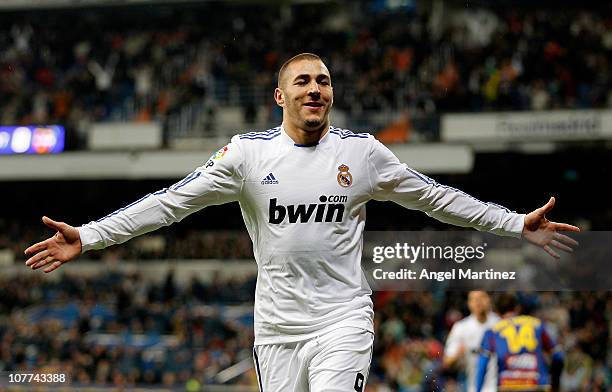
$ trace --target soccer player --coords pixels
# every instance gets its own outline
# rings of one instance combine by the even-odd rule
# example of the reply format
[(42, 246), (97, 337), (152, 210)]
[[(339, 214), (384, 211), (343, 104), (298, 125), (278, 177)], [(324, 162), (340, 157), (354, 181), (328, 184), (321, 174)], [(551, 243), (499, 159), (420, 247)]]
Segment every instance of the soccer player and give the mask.
[[(489, 296), (485, 291), (470, 291), (468, 294), (468, 306), (470, 315), (454, 324), (448, 336), (446, 343), (443, 360), (444, 366), (448, 368), (458, 365), (465, 369), (467, 392), (476, 392), (476, 372), (481, 341), (485, 331), (490, 328), (499, 321), (499, 317), (491, 311), (491, 304)], [(483, 392), (496, 392), (495, 364), (491, 360), (482, 389)]]
[[(558, 391), (560, 374), (563, 366), (563, 354), (546, 331), (542, 322), (537, 318), (525, 315), (518, 315), (518, 307), (514, 295), (508, 294), (502, 294), (497, 301), (497, 310), (503, 318), (486, 332), (483, 338), (478, 362), (477, 377), (477, 392), (484, 391), (483, 387), (487, 370), (487, 365), (492, 355), (497, 358), (498, 373), (497, 377), (498, 391), (533, 392)], [(550, 376), (544, 353), (550, 354), (551, 358)]]
[(554, 197), (545, 206), (525, 215), (512, 212), (495, 204), (482, 202), (458, 190), (442, 185), (401, 163), (388, 149), (369, 134), (353, 132), (330, 126), (329, 115), (334, 99), (330, 73), (321, 59), (313, 54), (304, 53), (291, 58), (280, 69), (274, 99), (283, 110), (283, 124), (264, 132), (251, 132), (235, 136), (206, 162), (178, 183), (153, 193), (96, 221), (76, 228), (44, 217), (43, 222), (57, 232), (54, 236), (28, 248), (26, 266), (50, 272), (89, 250), (105, 248), (178, 221), (207, 206), (238, 201), (253, 245), (258, 271), (255, 299), (255, 345), (253, 354), (261, 391), (362, 391), (368, 374), (373, 342), (373, 308), (370, 289), (360, 267), (366, 202), (372, 199), (393, 201), (407, 208), (420, 210), (437, 219), (452, 224), (525, 239), (544, 248), (551, 255), (558, 257), (555, 249), (570, 250), (575, 241), (557, 231), (563, 230), (578, 231), (576, 226), (548, 221), (544, 216), (554, 207)]

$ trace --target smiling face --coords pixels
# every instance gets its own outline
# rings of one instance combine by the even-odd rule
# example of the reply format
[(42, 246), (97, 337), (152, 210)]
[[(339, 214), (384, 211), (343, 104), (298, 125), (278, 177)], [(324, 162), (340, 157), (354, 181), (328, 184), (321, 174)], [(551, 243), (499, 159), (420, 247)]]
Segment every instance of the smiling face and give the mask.
[(333, 90), (331, 84), (331, 79), (328, 69), (322, 61), (315, 59), (300, 59), (290, 63), (281, 73), (279, 85), (275, 90), (275, 99), (278, 105), (283, 107), (283, 122), (285, 126), (300, 129), (307, 132), (321, 130), (329, 125), (329, 115), (333, 102)]

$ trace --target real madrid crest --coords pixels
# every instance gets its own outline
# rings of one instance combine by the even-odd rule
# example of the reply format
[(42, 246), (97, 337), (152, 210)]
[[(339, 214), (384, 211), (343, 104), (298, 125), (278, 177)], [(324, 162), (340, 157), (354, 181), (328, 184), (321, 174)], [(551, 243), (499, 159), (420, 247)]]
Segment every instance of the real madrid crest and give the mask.
[(352, 175), (349, 171), (349, 167), (343, 164), (338, 167), (339, 172), (337, 175), (337, 180), (339, 185), (343, 187), (348, 187), (352, 185), (353, 181)]

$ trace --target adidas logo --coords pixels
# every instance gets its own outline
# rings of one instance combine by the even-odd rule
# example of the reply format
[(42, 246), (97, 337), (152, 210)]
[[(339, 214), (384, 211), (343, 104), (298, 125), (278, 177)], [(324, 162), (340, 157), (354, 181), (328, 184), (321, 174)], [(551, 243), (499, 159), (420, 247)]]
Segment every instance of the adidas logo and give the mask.
[(279, 184), (279, 182), (274, 176), (272, 173), (269, 173), (261, 182), (262, 185), (275, 184)]

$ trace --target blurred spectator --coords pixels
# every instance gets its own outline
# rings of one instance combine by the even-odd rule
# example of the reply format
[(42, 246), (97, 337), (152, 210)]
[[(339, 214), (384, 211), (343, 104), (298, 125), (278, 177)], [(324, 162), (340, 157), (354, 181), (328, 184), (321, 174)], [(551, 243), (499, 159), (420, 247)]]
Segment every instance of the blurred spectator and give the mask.
[(556, 108), (593, 108), (610, 106), (610, 55), (612, 40), (609, 26), (609, 5), (601, 5), (600, 13), (572, 3), (572, 9), (513, 5), (510, 9), (501, 5), (491, 9), (481, 4), (464, 11), (448, 4), (444, 12), (435, 7), (403, 12), (373, 12), (364, 2), (348, 9), (333, 3), (297, 4), (277, 8), (258, 4), (242, 5), (206, 2), (201, 4), (110, 8), (29, 12), (24, 24), (25, 13), (0, 13), (0, 110), (2, 124), (20, 124), (34, 122), (62, 122), (75, 129), (89, 121), (122, 120), (163, 120), (192, 106), (207, 127), (213, 126), (214, 107), (229, 105), (243, 108), (245, 124), (253, 124), (260, 109), (267, 114), (266, 123), (277, 122), (270, 94), (275, 86), (275, 72), (284, 60), (297, 52), (309, 51), (321, 54), (331, 68), (337, 97), (336, 107), (355, 117), (368, 110), (417, 113), (423, 106), (433, 108), (434, 112), (485, 110), (540, 110)]

